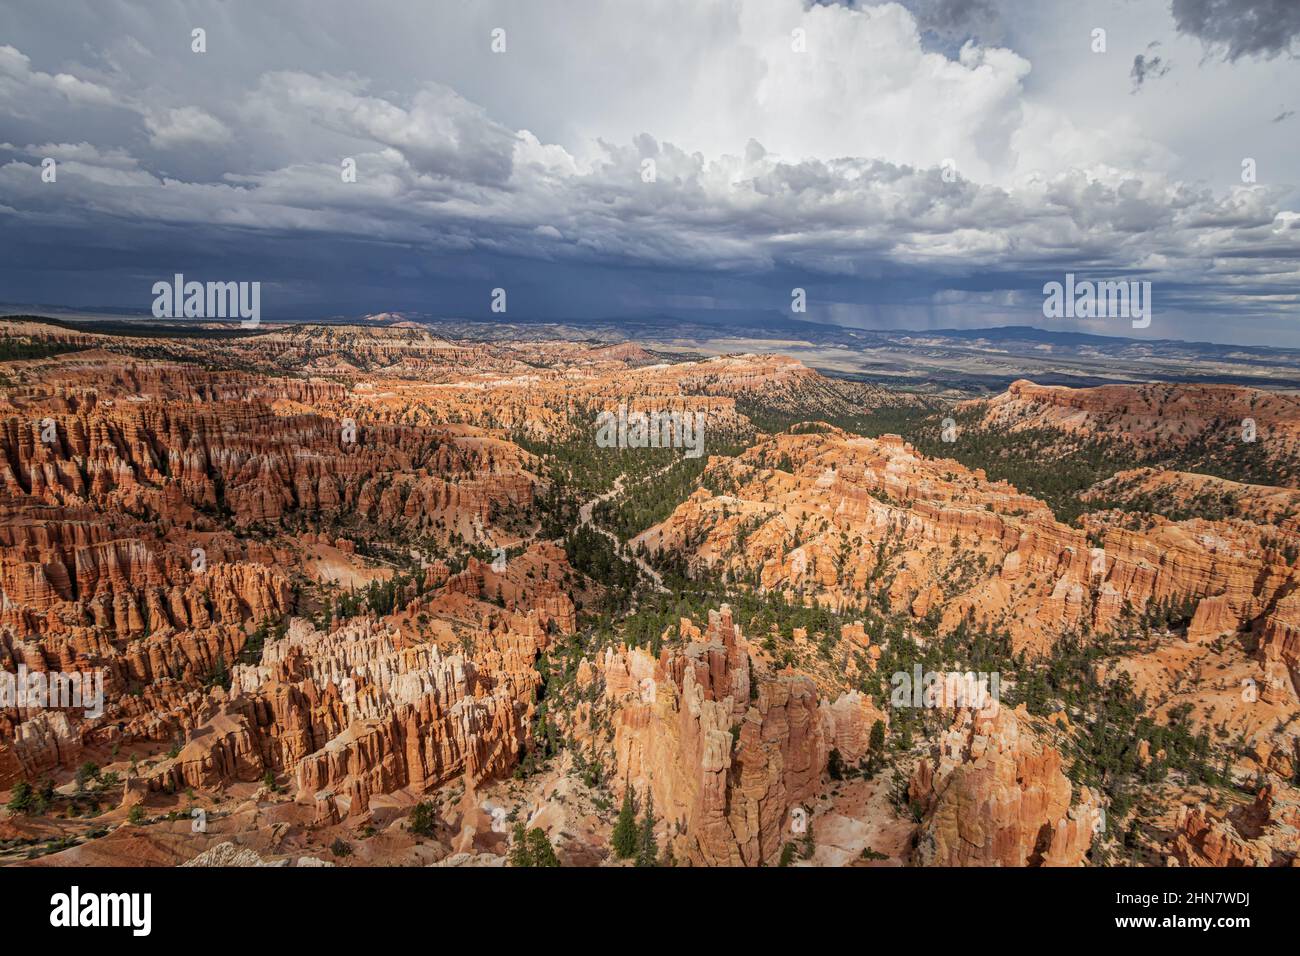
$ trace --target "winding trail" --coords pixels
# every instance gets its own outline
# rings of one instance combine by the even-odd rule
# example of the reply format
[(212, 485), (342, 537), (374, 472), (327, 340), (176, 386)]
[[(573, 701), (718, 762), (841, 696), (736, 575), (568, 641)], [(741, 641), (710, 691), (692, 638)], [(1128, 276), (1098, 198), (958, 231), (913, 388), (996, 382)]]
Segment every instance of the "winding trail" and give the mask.
[[(657, 591), (661, 593), (670, 593), (663, 584), (661, 576), (642, 558), (632, 554), (616, 535), (594, 523), (592, 517), (593, 508), (598, 504), (623, 494), (626, 474), (620, 474), (609, 491), (597, 496), (580, 506), (579, 511), (579, 527), (588, 527), (603, 535), (613, 543), (615, 552), (618, 556), (635, 564), (639, 570), (652, 580)], [(637, 483), (651, 480), (671, 469), (676, 461), (655, 472), (651, 473)]]

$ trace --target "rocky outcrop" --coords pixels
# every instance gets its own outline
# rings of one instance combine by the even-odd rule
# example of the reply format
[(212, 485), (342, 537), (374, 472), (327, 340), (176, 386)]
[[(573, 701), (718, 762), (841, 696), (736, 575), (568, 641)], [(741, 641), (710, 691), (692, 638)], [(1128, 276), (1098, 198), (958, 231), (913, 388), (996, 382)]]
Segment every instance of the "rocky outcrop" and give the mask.
[[(228, 699), (216, 698), (211, 712), (189, 732), (189, 744), (150, 776), (152, 789), (213, 788), (235, 780), (255, 781), (268, 771), (292, 775), (299, 800), (313, 803), (324, 821), (366, 814), (371, 796), (405, 788), (425, 790), (462, 777), (474, 782), (507, 773), (528, 743), (532, 701), (539, 677), (531, 666), (539, 647), (534, 636), (507, 631), (480, 635), (481, 656), (474, 660), (443, 654), (435, 644), (409, 644), (395, 631), (363, 618), (330, 633), (314, 630), (306, 621), (294, 620), (285, 639), (266, 644), (260, 664), (235, 666)], [(485, 659), (498, 665), (484, 670)]]
[(1300, 537), (1244, 519), (1222, 521), (1153, 519), (1140, 530), (1102, 517), (1086, 516), (1083, 531), (1057, 522), (1043, 503), (953, 461), (928, 459), (897, 437), (863, 438), (828, 427), (813, 433), (779, 434), (734, 458), (710, 460), (705, 482), (722, 493), (696, 492), (664, 521), (633, 539), (648, 552), (684, 553), (692, 568), (739, 578), (755, 576), (764, 589), (843, 608), (867, 605), (882, 582), (891, 609), (920, 617), (936, 614), (941, 631), (965, 622), (1009, 632), (1016, 650), (1043, 654), (1068, 631), (1116, 632), (1135, 627), (1146, 612), (1210, 599), (1192, 631), (1194, 641), (1250, 627), (1300, 582), (1300, 573), (1285, 548), (1300, 545)]
[(180, 864), (184, 867), (212, 868), (247, 867), (333, 867), (334, 863), (311, 857), (288, 858), (267, 860), (251, 849), (228, 841), (214, 845), (195, 857)]
[(922, 866), (1081, 866), (1100, 820), (1099, 799), (1090, 791), (1074, 794), (1059, 752), (1040, 738), (1023, 708), (1000, 707), (991, 715), (971, 710), (960, 710), (950, 730), (940, 738), (935, 754), (919, 763), (909, 785), (909, 798), (924, 813), (916, 840), (915, 860)]
[(856, 764), (868, 756), (870, 733), (875, 723), (880, 722), (886, 729), (889, 724), (888, 712), (879, 709), (871, 698), (857, 691), (848, 691), (832, 703), (823, 701), (820, 706), (825, 736), (846, 764)]
[(577, 626), (576, 610), (573, 600), (560, 586), (563, 574), (570, 567), (562, 548), (552, 542), (544, 542), (533, 546), (515, 558), (496, 563), (469, 557), (465, 570), (445, 580), (445, 588), (447, 592), (464, 594), (479, 600), (498, 602), (507, 608), (537, 612), (544, 627), (553, 627), (563, 633), (571, 633)]
[(0, 787), (6, 787), (21, 780), (32, 780), (58, 767), (75, 765), (82, 752), (81, 738), (68, 714), (62, 711), (45, 711), (13, 726), (0, 746)]
[(1200, 804), (1183, 805), (1178, 809), (1172, 836), (1166, 846), (1170, 865), (1202, 867), (1255, 867), (1300, 865), (1300, 795), (1293, 788), (1270, 784), (1259, 789), (1254, 804), (1229, 811)]
[(1277, 602), (1264, 620), (1259, 646), (1259, 653), (1265, 664), (1264, 692), (1270, 700), (1280, 703), (1294, 703), (1300, 701), (1300, 604), (1300, 593), (1293, 592)]
[(708, 626), (701, 635), (688, 620), (681, 624), (684, 646), (664, 650), (657, 660), (642, 650), (608, 649), (598, 663), (605, 680), (605, 698), (613, 709), (616, 791), (629, 786), (653, 793), (656, 810), (666, 823), (677, 857), (702, 865), (756, 866), (776, 855), (789, 836), (790, 811), (819, 792), (830, 749), (837, 748), (849, 759), (863, 752), (878, 711), (858, 695), (847, 695), (835, 704), (822, 703), (813, 680), (796, 672), (755, 679), (750, 646), (725, 606), (709, 615)]

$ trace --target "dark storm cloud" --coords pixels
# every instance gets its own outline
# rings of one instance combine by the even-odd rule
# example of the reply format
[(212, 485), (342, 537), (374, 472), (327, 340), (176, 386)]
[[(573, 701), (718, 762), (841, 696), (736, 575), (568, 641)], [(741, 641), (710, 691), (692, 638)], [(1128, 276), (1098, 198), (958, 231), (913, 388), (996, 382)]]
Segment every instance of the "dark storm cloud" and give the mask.
[(966, 40), (975, 38), (987, 43), (1001, 43), (1005, 41), (1005, 31), (999, 6), (992, 0), (901, 0), (916, 18), (919, 29), (937, 39), (941, 47), (954, 54)]
[(1159, 44), (1157, 40), (1148, 45), (1147, 53), (1135, 55), (1130, 74), (1133, 81), (1135, 93), (1149, 79), (1159, 78), (1167, 74), (1171, 66), (1159, 55), (1152, 52)]
[(993, 5), (987, 0), (916, 0), (910, 6), (922, 27), (947, 32), (966, 30), (995, 19), (996, 13)]
[(1173, 0), (1171, 11), (1178, 31), (1197, 37), (1211, 48), (1222, 52), (1226, 59), (1234, 61), (1244, 56), (1273, 57), (1284, 54), (1295, 55), (1297, 42), (1300, 38), (1300, 3), (1295, 0)]
[[(1043, 279), (1069, 271), (1105, 276), (1139, 271), (1207, 313), (1292, 315), (1300, 292), (1300, 240), (1284, 183), (1209, 185), (1179, 178), (1136, 120), (1109, 136), (1022, 89), (1032, 65), (1013, 51), (971, 43), (952, 57), (925, 51), (919, 30), (978, 31), (997, 14), (988, 3), (930, 2), (920, 24), (897, 5), (804, 7), (798, 0), (628, 4), (593, 2), (580, 21), (564, 20), (563, 7), (486, 0), (469, 7), (381, 1), (382, 15), (360, 20), (342, 0), (251, 5), (196, 3), (143, 16), (136, 4), (106, 0), (0, 18), (0, 288), (8, 301), (148, 309), (152, 284), (178, 271), (203, 280), (262, 280), (267, 317), (299, 318), (396, 310), (485, 317), (492, 288), (507, 287), (512, 317), (599, 317), (687, 308), (785, 310), (795, 285), (809, 290), (810, 317), (883, 324), (1033, 321)], [(496, 22), (510, 26), (510, 54), (493, 57), (485, 41)], [(1139, 86), (1168, 67), (1150, 48), (1133, 71)], [(811, 53), (791, 55), (790, 29), (806, 22)], [(209, 53), (190, 53), (189, 28), (207, 24)], [(1147, 107), (1166, 83), (1125, 100), (1121, 112)], [(57, 183), (42, 181), (42, 160), (57, 162)], [(344, 161), (355, 162), (356, 182), (341, 178)]]

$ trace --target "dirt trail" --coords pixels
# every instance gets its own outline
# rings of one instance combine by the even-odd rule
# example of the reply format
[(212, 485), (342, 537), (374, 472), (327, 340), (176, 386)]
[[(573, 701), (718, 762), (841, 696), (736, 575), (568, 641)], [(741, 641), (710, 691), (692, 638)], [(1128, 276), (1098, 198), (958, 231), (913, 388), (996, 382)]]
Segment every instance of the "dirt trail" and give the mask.
[[(621, 495), (626, 474), (621, 474), (614, 482), (610, 490), (584, 503), (579, 509), (579, 525), (589, 527), (608, 538), (614, 545), (615, 553), (626, 560), (633, 562), (641, 571), (654, 582), (655, 589), (662, 593), (668, 593), (668, 589), (663, 584), (661, 576), (646, 562), (641, 557), (631, 554), (623, 543), (611, 532), (594, 523), (592, 519), (592, 513), (595, 505)], [(652, 480), (670, 469), (673, 465), (671, 464), (645, 477), (642, 481)]]

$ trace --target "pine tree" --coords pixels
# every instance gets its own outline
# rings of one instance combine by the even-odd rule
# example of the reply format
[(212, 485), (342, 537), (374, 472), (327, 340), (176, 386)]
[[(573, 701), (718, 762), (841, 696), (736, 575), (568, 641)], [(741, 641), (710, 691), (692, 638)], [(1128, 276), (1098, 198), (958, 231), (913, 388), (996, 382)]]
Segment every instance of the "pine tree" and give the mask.
[(408, 828), (411, 832), (420, 836), (429, 837), (433, 836), (436, 828), (436, 816), (434, 805), (427, 801), (420, 801), (414, 808), (409, 818)]
[(46, 776), (39, 782), (37, 791), (38, 803), (42, 806), (42, 810), (47, 807), (53, 804), (55, 799), (55, 787), (52, 778)]
[(637, 867), (649, 867), (656, 866), (658, 862), (658, 848), (654, 828), (656, 822), (653, 810), (653, 796), (648, 788), (646, 792), (645, 812), (640, 824), (636, 863)]
[(26, 780), (17, 782), (12, 791), (7, 807), (12, 813), (29, 813), (34, 799), (33, 788)]
[(885, 728), (882, 720), (876, 720), (871, 728), (869, 740), (869, 749), (872, 754), (877, 756), (883, 753), (885, 741)]
[(559, 867), (561, 864), (555, 852), (544, 831), (540, 828), (533, 828), (527, 834), (528, 851), (531, 861), (529, 865), (537, 867)]
[(508, 859), (510, 867), (531, 867), (533, 863), (523, 822), (516, 822), (513, 829), (512, 843)]
[(838, 749), (833, 748), (828, 755), (828, 763), (827, 770), (831, 779), (837, 781), (842, 780), (844, 775), (844, 768), (843, 761)]
[(633, 858), (637, 851), (637, 832), (634, 788), (629, 784), (626, 790), (616, 825), (611, 838), (611, 844), (616, 856), (621, 859)]
[(78, 791), (84, 791), (90, 782), (99, 779), (100, 775), (100, 769), (97, 764), (87, 761), (80, 766), (76, 772), (76, 781)]

